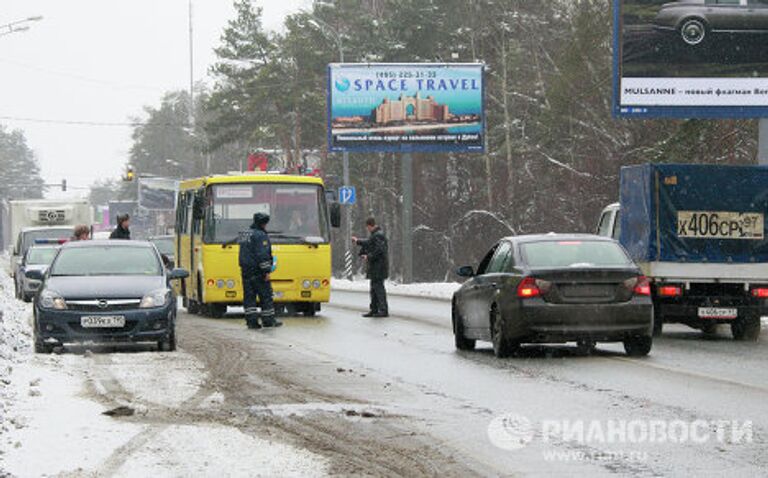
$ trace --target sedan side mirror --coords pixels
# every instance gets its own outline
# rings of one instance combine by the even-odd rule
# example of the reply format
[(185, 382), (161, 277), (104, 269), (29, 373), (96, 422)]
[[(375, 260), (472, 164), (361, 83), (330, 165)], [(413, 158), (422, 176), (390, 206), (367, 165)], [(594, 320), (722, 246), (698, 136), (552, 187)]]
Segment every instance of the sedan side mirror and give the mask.
[(168, 279), (171, 280), (176, 280), (185, 279), (189, 277), (189, 273), (190, 272), (185, 269), (176, 268), (171, 271), (168, 275)]
[(469, 266), (465, 266), (461, 267), (456, 270), (456, 274), (460, 277), (471, 278), (475, 276), (475, 273), (473, 267)]
[(339, 203), (335, 202), (330, 204), (330, 218), (331, 224), (333, 228), (341, 228), (341, 207)]
[(27, 279), (42, 281), (44, 277), (44, 271), (40, 270), (32, 269), (34, 270), (28, 270), (24, 273)]

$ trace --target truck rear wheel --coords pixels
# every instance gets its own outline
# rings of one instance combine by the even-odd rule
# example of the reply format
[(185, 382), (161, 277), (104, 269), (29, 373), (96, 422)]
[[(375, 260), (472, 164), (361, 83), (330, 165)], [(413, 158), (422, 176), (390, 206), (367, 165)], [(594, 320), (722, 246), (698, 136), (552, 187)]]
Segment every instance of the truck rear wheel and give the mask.
[(735, 321), (731, 324), (731, 329), (734, 339), (738, 341), (757, 341), (759, 338), (761, 330), (761, 318), (759, 314), (740, 318)]
[(717, 335), (719, 324), (715, 322), (709, 322), (702, 324), (700, 331), (701, 330), (705, 336), (713, 336)]

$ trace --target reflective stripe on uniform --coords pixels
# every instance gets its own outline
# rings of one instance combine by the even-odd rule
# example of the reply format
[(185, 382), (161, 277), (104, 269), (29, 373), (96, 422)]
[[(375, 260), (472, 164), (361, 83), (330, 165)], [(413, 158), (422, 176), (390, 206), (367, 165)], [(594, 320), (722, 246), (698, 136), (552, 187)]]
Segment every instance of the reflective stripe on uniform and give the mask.
[(275, 314), (275, 309), (270, 309), (268, 310), (263, 310), (262, 313), (263, 316), (274, 316)]

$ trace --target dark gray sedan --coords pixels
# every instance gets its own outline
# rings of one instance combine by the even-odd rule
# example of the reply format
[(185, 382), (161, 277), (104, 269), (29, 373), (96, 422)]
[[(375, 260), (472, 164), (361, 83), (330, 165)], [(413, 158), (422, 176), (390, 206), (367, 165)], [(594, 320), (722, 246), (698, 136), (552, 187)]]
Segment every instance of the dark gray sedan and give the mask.
[(704, 44), (708, 39), (709, 33), (768, 33), (768, 0), (681, 0), (663, 5), (655, 18), (654, 25), (658, 30), (664, 30), (677, 33), (685, 44), (692, 46), (698, 46)]
[(188, 277), (187, 271), (179, 269), (168, 271), (163, 265), (157, 249), (149, 242), (135, 241), (79, 241), (63, 245), (45, 275), (41, 291), (35, 296), (34, 313), (34, 350), (39, 353), (50, 353), (55, 346), (71, 343), (141, 342), (156, 343), (161, 350), (170, 351), (175, 349), (176, 298), (169, 286), (169, 281)]
[(562, 235), (552, 234), (503, 238), (488, 252), (475, 272), (472, 267), (460, 267), (458, 274), (469, 279), (453, 296), (453, 325), (456, 347), (461, 350), (473, 350), (477, 340), (491, 341), (497, 357), (512, 355), (522, 343), (557, 343), (576, 342), (585, 353), (591, 351), (597, 342), (623, 342), (626, 353), (631, 356), (645, 356), (651, 351), (653, 314), (649, 283), (621, 246), (611, 239), (589, 235)]

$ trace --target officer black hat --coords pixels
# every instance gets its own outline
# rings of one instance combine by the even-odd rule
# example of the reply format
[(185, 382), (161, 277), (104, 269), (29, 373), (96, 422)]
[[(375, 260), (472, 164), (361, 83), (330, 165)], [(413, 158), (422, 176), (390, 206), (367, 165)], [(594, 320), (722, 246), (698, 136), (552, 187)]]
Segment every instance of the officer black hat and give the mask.
[(253, 217), (253, 221), (255, 225), (260, 226), (264, 226), (269, 223), (270, 219), (270, 215), (263, 213), (256, 213)]

